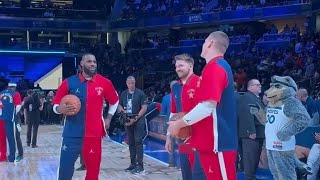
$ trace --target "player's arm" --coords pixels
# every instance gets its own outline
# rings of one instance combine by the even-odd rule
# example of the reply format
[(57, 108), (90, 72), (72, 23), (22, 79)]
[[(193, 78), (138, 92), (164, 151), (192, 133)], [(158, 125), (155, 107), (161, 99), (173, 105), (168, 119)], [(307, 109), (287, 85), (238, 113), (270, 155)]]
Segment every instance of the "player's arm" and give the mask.
[(21, 97), (19, 93), (20, 92), (15, 92), (13, 95), (13, 103), (15, 107), (16, 113), (17, 114), (21, 109)]
[(170, 115), (169, 120), (174, 114), (178, 113), (177, 112), (175, 104), (174, 95), (173, 97), (172, 92), (171, 90), (170, 97)]
[(102, 92), (104, 92), (104, 97), (109, 103), (109, 107), (108, 114), (106, 119), (109, 120), (111, 120), (118, 107), (119, 102), (119, 98), (117, 93), (113, 85), (110, 80), (106, 80), (106, 81), (104, 89), (106, 89)]
[[(176, 115), (177, 112), (176, 109), (174, 97), (172, 94), (172, 90), (171, 88), (170, 99), (170, 111), (169, 120), (175, 115)], [(170, 136), (170, 132), (168, 130), (167, 132), (167, 138), (171, 137)]]
[(204, 71), (202, 76), (201, 85), (198, 92), (200, 97), (199, 101), (200, 101), (193, 109), (182, 118), (184, 121), (186, 125), (192, 125), (197, 123), (207, 117), (211, 115), (212, 115), (214, 119), (217, 116), (216, 111), (216, 107), (217, 105), (220, 101), (222, 93), (226, 86), (228, 82), (227, 81), (227, 75), (225, 71), (222, 67), (216, 65), (211, 67), (210, 67)]
[(161, 103), (160, 115), (165, 115), (170, 112), (168, 112), (168, 107), (169, 105), (166, 99), (167, 99), (167, 98), (166, 94), (165, 96), (163, 96)]
[(61, 114), (62, 112), (63, 111), (58, 108), (61, 100), (64, 96), (68, 94), (69, 90), (68, 89), (68, 85), (66, 80), (64, 80), (58, 88), (56, 93), (54, 97), (52, 102), (53, 106), (53, 111), (57, 114)]

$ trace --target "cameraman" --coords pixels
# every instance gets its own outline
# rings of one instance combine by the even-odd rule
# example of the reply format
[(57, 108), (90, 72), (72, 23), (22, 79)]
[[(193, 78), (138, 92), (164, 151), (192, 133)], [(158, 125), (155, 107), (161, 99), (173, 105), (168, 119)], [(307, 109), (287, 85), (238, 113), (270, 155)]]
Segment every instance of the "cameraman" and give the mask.
[(146, 128), (146, 124), (145, 113), (147, 109), (146, 98), (145, 93), (141, 90), (135, 87), (135, 79), (133, 76), (129, 76), (126, 81), (126, 86), (127, 84), (128, 89), (123, 92), (120, 97), (119, 104), (119, 109), (120, 113), (125, 113), (127, 117), (127, 121), (124, 123), (127, 134), (130, 154), (131, 164), (125, 171), (130, 171), (134, 174), (144, 173), (143, 160), (143, 141), (147, 134)]
[[(28, 127), (27, 130), (27, 146), (30, 146), (31, 143), (32, 147), (33, 148), (37, 148), (37, 144), (36, 146), (37, 140), (38, 129), (40, 122), (40, 111), (42, 111), (43, 107), (43, 103), (44, 103), (43, 99), (40, 99), (39, 94), (34, 92), (32, 91), (34, 90), (29, 89), (27, 92), (28, 96), (24, 104), (25, 119)], [(31, 133), (32, 135), (32, 142), (31, 139)]]

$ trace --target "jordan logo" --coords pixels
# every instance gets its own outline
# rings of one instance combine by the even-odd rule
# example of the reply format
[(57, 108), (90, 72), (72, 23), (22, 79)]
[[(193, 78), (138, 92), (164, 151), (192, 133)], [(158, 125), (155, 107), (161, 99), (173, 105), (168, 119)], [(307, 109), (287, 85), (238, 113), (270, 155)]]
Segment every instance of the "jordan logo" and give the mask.
[(202, 78), (201, 76), (197, 82), (197, 87), (200, 87)]
[(63, 145), (62, 148), (63, 151), (66, 151), (67, 147), (68, 146)]
[(75, 93), (80, 93), (79, 89), (78, 87)]
[(89, 153), (90, 154), (95, 152), (91, 149)]

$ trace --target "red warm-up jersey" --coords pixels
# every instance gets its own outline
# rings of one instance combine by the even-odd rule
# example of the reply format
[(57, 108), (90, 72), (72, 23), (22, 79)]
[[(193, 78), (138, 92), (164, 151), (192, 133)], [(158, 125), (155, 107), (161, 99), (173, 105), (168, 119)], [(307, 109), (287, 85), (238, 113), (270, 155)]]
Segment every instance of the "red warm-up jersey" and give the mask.
[(102, 137), (105, 133), (103, 125), (103, 120), (101, 116), (101, 112), (103, 105), (103, 101), (106, 100), (112, 105), (116, 103), (119, 100), (118, 95), (113, 85), (110, 80), (98, 74), (94, 75), (91, 80), (87, 80), (80, 74), (69, 77), (63, 81), (57, 91), (52, 103), (55, 104), (59, 104), (61, 100), (65, 95), (70, 94), (76, 95), (80, 99), (81, 103), (81, 108), (79, 112), (75, 115), (66, 117), (64, 129), (63, 133), (63, 137)]

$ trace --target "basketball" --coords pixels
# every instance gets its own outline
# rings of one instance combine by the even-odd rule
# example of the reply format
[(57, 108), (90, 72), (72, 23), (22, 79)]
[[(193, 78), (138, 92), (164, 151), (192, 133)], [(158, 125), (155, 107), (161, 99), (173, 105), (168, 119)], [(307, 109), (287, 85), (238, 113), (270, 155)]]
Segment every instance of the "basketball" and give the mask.
[[(185, 139), (191, 136), (191, 127), (189, 126), (185, 127), (184, 127), (180, 129), (178, 134), (177, 137), (177, 138), (181, 139)], [(178, 119), (178, 118), (182, 118), (186, 113), (185, 112), (182, 112), (178, 113), (171, 118), (170, 121), (174, 121)]]
[(66, 114), (64, 115), (74, 115), (78, 113), (81, 107), (81, 103), (80, 99), (77, 96), (71, 94), (64, 96), (61, 100), (60, 105), (64, 104), (69, 105), (73, 105), (75, 107), (75, 111), (71, 112), (69, 112)]

